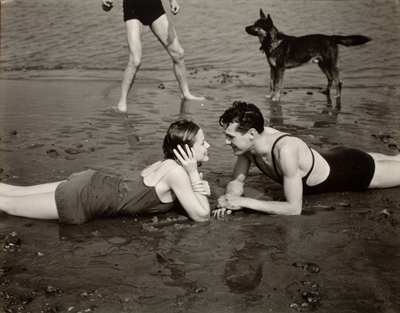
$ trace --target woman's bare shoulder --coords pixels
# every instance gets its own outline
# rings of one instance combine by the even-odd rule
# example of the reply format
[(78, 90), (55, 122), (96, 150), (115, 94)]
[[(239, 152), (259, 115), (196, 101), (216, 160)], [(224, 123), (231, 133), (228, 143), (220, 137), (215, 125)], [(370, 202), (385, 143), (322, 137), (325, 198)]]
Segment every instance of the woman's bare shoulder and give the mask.
[(174, 177), (172, 176), (177, 175), (179, 176), (183, 175), (187, 176), (187, 172), (185, 171), (183, 167), (178, 165), (179, 166), (175, 166), (169, 169), (169, 172), (168, 170), (167, 175), (171, 177), (171, 176)]

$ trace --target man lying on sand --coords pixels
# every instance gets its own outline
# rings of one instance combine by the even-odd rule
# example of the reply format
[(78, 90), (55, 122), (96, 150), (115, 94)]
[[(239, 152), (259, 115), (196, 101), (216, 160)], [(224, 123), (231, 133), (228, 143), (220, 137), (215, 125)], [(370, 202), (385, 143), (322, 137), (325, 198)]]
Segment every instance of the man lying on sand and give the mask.
[[(323, 152), (318, 152), (310, 148), (300, 139), (274, 129), (270, 127), (264, 127), (264, 119), (258, 107), (250, 103), (236, 101), (220, 118), (219, 123), (224, 129), (225, 143), (232, 147), (234, 154), (238, 156), (234, 169), (232, 179), (227, 185), (226, 194), (219, 198), (217, 208), (213, 213), (218, 218), (226, 214), (230, 214), (232, 210), (238, 210), (245, 208), (272, 214), (295, 215), (301, 214), (303, 193), (316, 193), (346, 191), (358, 191), (375, 188), (388, 188), (400, 185), (400, 154), (392, 156), (376, 153), (368, 153), (352, 148), (339, 146)], [(265, 201), (242, 197), (244, 184), (252, 162), (269, 178), (283, 185), (285, 201)]]

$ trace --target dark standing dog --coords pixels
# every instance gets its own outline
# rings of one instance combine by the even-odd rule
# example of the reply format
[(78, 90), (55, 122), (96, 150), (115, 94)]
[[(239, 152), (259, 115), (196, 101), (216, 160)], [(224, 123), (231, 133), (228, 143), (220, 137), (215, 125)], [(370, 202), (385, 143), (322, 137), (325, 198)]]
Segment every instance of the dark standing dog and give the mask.
[(261, 44), (261, 50), (266, 54), (270, 67), (270, 98), (274, 101), (279, 101), (283, 87), (283, 78), (285, 69), (293, 68), (309, 62), (317, 63), (322, 71), (328, 79), (328, 83), (326, 91), (328, 95), (333, 81), (335, 81), (336, 87), (336, 97), (340, 98), (341, 90), (341, 82), (339, 77), (338, 62), (338, 44), (348, 46), (363, 45), (372, 39), (361, 35), (345, 36), (327, 35), (317, 34), (298, 37), (286, 35), (278, 31), (269, 15), (266, 17), (261, 8), (260, 13), (260, 19), (256, 21), (253, 25), (246, 27), (246, 32), (251, 35), (258, 37)]

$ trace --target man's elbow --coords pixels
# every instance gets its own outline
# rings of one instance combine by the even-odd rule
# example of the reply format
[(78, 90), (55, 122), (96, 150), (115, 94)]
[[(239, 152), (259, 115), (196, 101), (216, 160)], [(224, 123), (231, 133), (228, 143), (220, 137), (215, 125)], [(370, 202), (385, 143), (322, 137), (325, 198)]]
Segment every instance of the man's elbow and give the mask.
[(302, 210), (301, 208), (299, 209), (292, 209), (289, 213), (288, 215), (301, 215)]
[(289, 210), (287, 215), (301, 215), (302, 211), (302, 205), (300, 204), (296, 204), (292, 206), (291, 206)]

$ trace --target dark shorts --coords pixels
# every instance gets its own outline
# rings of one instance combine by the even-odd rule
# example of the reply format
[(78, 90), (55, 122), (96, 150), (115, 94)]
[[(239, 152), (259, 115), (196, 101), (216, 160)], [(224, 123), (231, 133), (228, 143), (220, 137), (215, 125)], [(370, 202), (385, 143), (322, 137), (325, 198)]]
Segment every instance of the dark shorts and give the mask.
[(59, 216), (60, 223), (65, 224), (82, 224), (106, 214), (118, 207), (118, 191), (120, 179), (121, 178), (103, 174), (92, 170), (88, 170), (83, 172), (72, 174), (68, 179), (57, 186), (55, 194), (56, 204)]
[(330, 171), (329, 175), (325, 181), (315, 186), (303, 186), (304, 194), (329, 192), (348, 191), (361, 191), (368, 188), (375, 173), (375, 161), (369, 154), (360, 150), (347, 147), (339, 146), (320, 153), (328, 163), (330, 167)]
[(143, 25), (150, 25), (161, 16), (165, 13), (161, 0), (124, 0), (123, 3), (124, 21), (135, 19), (139, 20)]

